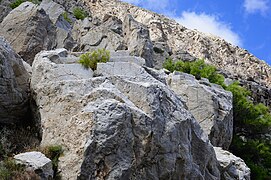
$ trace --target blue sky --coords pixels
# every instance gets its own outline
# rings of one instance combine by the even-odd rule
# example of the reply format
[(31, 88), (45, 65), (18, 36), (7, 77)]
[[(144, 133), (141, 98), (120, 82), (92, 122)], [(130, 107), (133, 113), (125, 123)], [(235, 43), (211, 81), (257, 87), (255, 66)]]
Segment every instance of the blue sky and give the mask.
[(124, 1), (168, 16), (175, 19), (181, 24), (189, 28), (198, 30), (206, 33), (210, 33), (221, 37), (234, 44), (246, 49), (260, 59), (265, 61), (271, 65), (271, 0), (221, 0), (217, 1), (211, 0), (122, 0)]

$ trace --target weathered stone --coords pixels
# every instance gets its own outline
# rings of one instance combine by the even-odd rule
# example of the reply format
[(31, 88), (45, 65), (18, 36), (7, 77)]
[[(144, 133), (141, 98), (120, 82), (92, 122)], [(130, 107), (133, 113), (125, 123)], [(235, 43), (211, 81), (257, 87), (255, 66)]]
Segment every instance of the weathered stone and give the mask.
[(221, 170), (221, 179), (230, 180), (240, 179), (245, 180), (250, 180), (250, 170), (242, 159), (233, 155), (233, 154), (227, 151), (226, 151), (219, 147), (214, 147), (217, 159), (219, 161)]
[(98, 17), (102, 17), (106, 14), (110, 14), (116, 16), (123, 22), (129, 12), (135, 19), (137, 21), (145, 25), (145, 27), (149, 27), (150, 37), (153, 42), (157, 42), (161, 41), (167, 44), (170, 48), (173, 54), (177, 54), (181, 50), (188, 53), (193, 57), (206, 59), (210, 63), (230, 73), (239, 77), (238, 79), (245, 79), (252, 78), (257, 82), (261, 84), (262, 83), (270, 87), (271, 85), (271, 69), (269, 65), (255, 57), (247, 51), (237, 46), (232, 45), (224, 40), (215, 36), (204, 34), (195, 30), (188, 29), (179, 24), (174, 20), (168, 18), (162, 15), (122, 2), (118, 0), (103, 0), (92, 2), (88, 0), (83, 0), (92, 12), (92, 14)]
[(122, 32), (121, 25), (121, 21), (116, 18), (112, 17), (108, 17), (104, 19), (103, 23), (94, 25), (96, 24), (89, 18), (85, 18), (82, 22), (81, 20), (76, 21), (76, 22), (73, 28), (73, 38), (78, 40), (77, 41), (78, 45), (79, 44), (77, 48), (74, 49), (77, 51), (91, 51), (100, 48), (102, 48), (113, 51), (121, 50), (125, 50), (127, 48), (123, 41), (123, 38), (120, 33)]
[(15, 123), (21, 123), (25, 116), (27, 112), (28, 108), (27, 104), (28, 100), (29, 86), (29, 75), (25, 69), (21, 58), (14, 51), (8, 42), (1, 37), (0, 38), (0, 123), (10, 124)]
[(233, 115), (232, 96), (231, 92), (226, 91), (222, 88), (217, 85), (209, 83), (207, 79), (198, 81), (194, 76), (188, 74), (175, 72), (167, 77), (168, 86), (177, 94), (184, 99), (189, 110), (197, 120), (201, 126), (203, 130), (207, 133), (211, 142), (214, 146), (221, 147), (228, 149), (230, 145), (232, 139), (233, 131)]
[(69, 50), (76, 46), (76, 42), (73, 40), (72, 35), (72, 31), (71, 33), (72, 28), (71, 24), (64, 19), (63, 14), (65, 12), (67, 13), (62, 5), (56, 3), (52, 0), (43, 0), (39, 7), (45, 10), (46, 14), (48, 14), (50, 19), (56, 27), (56, 47), (59, 48), (65, 48)]
[[(179, 179), (220, 179), (218, 164), (211, 144), (192, 115), (188, 112), (180, 99), (164, 84), (158, 81), (150, 75), (141, 67), (133, 63), (107, 63), (113, 64), (111, 72), (103, 76), (93, 78), (81, 75), (77, 79), (72, 76), (64, 79), (57, 77), (57, 71), (50, 70), (55, 66), (56, 57), (53, 63), (48, 57), (54, 57), (55, 52), (42, 52), (36, 56), (33, 66), (33, 74), (31, 84), (32, 91), (40, 114), (43, 133), (41, 145), (59, 144), (64, 147), (64, 156), (60, 157), (59, 167), (63, 179), (76, 179), (79, 175), (79, 179)], [(118, 66), (131, 64), (131, 74), (121, 75), (124, 70)], [(98, 68), (104, 65), (98, 64)]]
[(1, 11), (0, 16), (0, 24), (3, 20), (8, 14), (12, 9), (10, 6), (11, 1), (9, 0), (1, 0), (0, 3), (0, 13)]
[(6, 38), (11, 44), (15, 50), (24, 60), (31, 65), (35, 55), (42, 50), (46, 49), (47, 50), (51, 49), (55, 47), (56, 29), (53, 25), (48, 16), (43, 9), (40, 8), (36, 5), (30, 2), (25, 2), (18, 7), (11, 11), (4, 19), (0, 25), (0, 35)]
[(16, 163), (25, 165), (27, 168), (28, 169), (36, 172), (41, 178), (41, 180), (47, 180), (53, 178), (54, 173), (52, 167), (52, 161), (43, 154), (41, 152), (37, 152), (33, 151), (34, 152), (28, 152), (19, 154), (14, 156)]
[(124, 20), (123, 23), (123, 30), (125, 41), (127, 45), (131, 55), (139, 56), (143, 57), (146, 61), (146, 65), (149, 67), (153, 67), (153, 45), (150, 39), (149, 32), (148, 28), (144, 25), (136, 21), (131, 15), (127, 15)]

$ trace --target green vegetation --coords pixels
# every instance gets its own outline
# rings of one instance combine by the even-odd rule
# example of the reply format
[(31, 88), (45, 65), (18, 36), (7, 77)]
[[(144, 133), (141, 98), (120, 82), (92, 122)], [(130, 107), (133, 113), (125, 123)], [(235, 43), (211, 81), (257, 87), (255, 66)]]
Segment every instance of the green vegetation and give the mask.
[(262, 104), (254, 104), (252, 100), (249, 99), (251, 92), (244, 88), (237, 81), (228, 86), (224, 85), (224, 77), (220, 74), (218, 74), (216, 68), (213, 66), (205, 64), (203, 60), (199, 60), (192, 62), (188, 62), (178, 61), (174, 62), (170, 59), (164, 63), (163, 67), (167, 69), (172, 72), (175, 71), (179, 71), (187, 73), (194, 75), (198, 79), (203, 77), (209, 79), (210, 82), (215, 83), (220, 85), (227, 90), (232, 92), (233, 96), (234, 125), (234, 137), (230, 149), (235, 155), (241, 157), (247, 164), (251, 170), (251, 179), (263, 180), (267, 179), (271, 179), (271, 144), (264, 138), (264, 134), (269, 133), (271, 126), (271, 116), (269, 108)]
[(41, 0), (18, 0), (14, 1), (14, 2), (10, 4), (10, 7), (13, 9), (17, 8), (19, 5), (27, 1), (31, 2), (35, 4), (40, 4)]
[(72, 24), (72, 21), (69, 17), (68, 13), (66, 12), (65, 11), (62, 15), (65, 20), (69, 23)]
[(86, 12), (82, 9), (78, 7), (77, 7), (73, 9), (73, 14), (75, 17), (75, 18), (79, 20), (79, 19), (82, 20), (88, 16), (88, 13)]
[(216, 68), (214, 66), (205, 64), (204, 61), (205, 60), (199, 60), (191, 62), (178, 61), (174, 62), (170, 59), (166, 60), (163, 66), (164, 68), (169, 70), (170, 72), (177, 71), (178, 71), (194, 75), (196, 78), (197, 79), (205, 78), (209, 79), (210, 82), (213, 83), (221, 85), (223, 87), (225, 87), (224, 80), (224, 76), (218, 73), (217, 72)]
[(97, 68), (97, 63), (105, 63), (109, 61), (110, 57), (110, 52), (107, 50), (103, 49), (99, 49), (97, 50), (90, 53), (91, 52), (89, 52), (80, 56), (79, 63), (86, 68), (91, 68), (92, 70), (96, 70)]
[(52, 162), (54, 173), (54, 179), (61, 179), (60, 175), (58, 171), (58, 167), (59, 157), (63, 154), (63, 150), (62, 146), (58, 145), (54, 145), (52, 146), (48, 146), (44, 148), (40, 151), (45, 154), (45, 156), (52, 160)]
[(10, 4), (10, 6), (13, 10), (14, 9), (24, 2), (26, 1), (24, 0), (16, 0), (16, 1)]

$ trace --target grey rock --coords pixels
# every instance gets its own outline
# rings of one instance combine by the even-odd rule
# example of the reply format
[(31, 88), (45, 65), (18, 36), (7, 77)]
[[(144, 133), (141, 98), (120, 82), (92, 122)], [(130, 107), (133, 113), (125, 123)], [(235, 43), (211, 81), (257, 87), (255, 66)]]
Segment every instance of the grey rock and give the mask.
[[(208, 139), (201, 129), (198, 123), (186, 109), (180, 98), (164, 84), (154, 78), (141, 67), (134, 63), (121, 62), (98, 64), (98, 68), (106, 75), (93, 78), (80, 75), (81, 78), (76, 79), (72, 76), (64, 79), (57, 76), (58, 71), (52, 71), (56, 61), (61, 62), (55, 58), (54, 63), (49, 57), (53, 57), (57, 52), (42, 52), (36, 56), (33, 65), (33, 74), (31, 82), (31, 88), (41, 119), (41, 125), (43, 132), (41, 146), (56, 144), (62, 145), (64, 149), (64, 156), (60, 157), (59, 168), (63, 179), (150, 179), (219, 179), (220, 175), (217, 162), (213, 148)], [(123, 75), (121, 71), (126, 71), (127, 65), (131, 66), (131, 72)], [(110, 73), (106, 68), (114, 64)]]
[(41, 178), (41, 180), (45, 180), (53, 178), (54, 172), (52, 168), (52, 161), (43, 154), (41, 152), (37, 152), (33, 151), (34, 152), (28, 152), (19, 154), (14, 156), (16, 163), (25, 165), (27, 169), (35, 171)]
[(250, 170), (243, 160), (240, 158), (235, 156), (231, 153), (222, 149), (223, 148), (218, 147), (214, 147), (216, 155), (221, 167), (221, 179), (230, 180), (240, 179), (241, 180), (250, 180)]
[(99, 48), (102, 49), (102, 48), (113, 51), (122, 50), (128, 49), (124, 43), (123, 38), (119, 33), (123, 30), (119, 28), (121, 24), (120, 25), (118, 24), (122, 22), (120, 20), (115, 18), (116, 17), (108, 17), (104, 19), (103, 23), (99, 23), (99, 24), (94, 23), (92, 19), (88, 18), (86, 18), (82, 21), (80, 20), (76, 21), (76, 22), (73, 28), (73, 38), (77, 40), (78, 46), (75, 50), (76, 51), (91, 51)]
[(230, 145), (232, 139), (233, 131), (233, 114), (232, 97), (232, 93), (225, 90), (217, 85), (209, 83), (207, 79), (203, 79), (199, 81), (195, 79), (195, 77), (191, 75), (183, 73), (176, 72), (171, 74), (167, 77), (168, 86), (177, 94), (184, 99), (189, 110), (197, 120), (201, 126), (203, 130), (207, 133), (211, 142), (214, 146), (221, 147), (228, 149)]
[(56, 29), (53, 25), (45, 11), (32, 3), (28, 2), (24, 2), (18, 7), (11, 11), (4, 19), (0, 25), (0, 35), (6, 38), (11, 44), (17, 53), (27, 62), (31, 65), (34, 58), (36, 54), (42, 50), (46, 49), (47, 50), (52, 49), (55, 45)]
[(146, 63), (145, 59), (144, 59), (140, 57), (135, 56), (131, 56), (129, 55), (129, 51), (117, 51), (115, 52), (110, 52), (110, 62), (131, 62), (139, 65), (142, 66), (146, 65)]
[(29, 83), (29, 75), (25, 68), (24, 69), (23, 60), (15, 52), (7, 41), (0, 36), (0, 123), (10, 124), (15, 123), (23, 123), (24, 118), (27, 113), (28, 107), (28, 103)]
[(0, 24), (3, 20), (8, 14), (12, 9), (10, 6), (11, 1), (9, 0), (1, 0), (0, 3), (0, 13), (1, 11), (0, 16)]
[(71, 24), (65, 20), (62, 14), (65, 12), (66, 12), (63, 6), (54, 2), (53, 0), (43, 0), (39, 7), (45, 10), (46, 14), (48, 14), (50, 19), (52, 22), (56, 27), (56, 47), (59, 48), (65, 48), (69, 50), (70, 50), (77, 45), (75, 41), (72, 37), (72, 31), (71, 33), (72, 28)]
[(131, 15), (126, 15), (125, 18), (123, 22), (123, 30), (125, 41), (127, 45), (131, 55), (139, 56), (143, 57), (146, 61), (146, 65), (149, 67), (153, 67), (153, 45), (150, 39), (149, 31), (147, 27), (144, 25), (136, 21)]

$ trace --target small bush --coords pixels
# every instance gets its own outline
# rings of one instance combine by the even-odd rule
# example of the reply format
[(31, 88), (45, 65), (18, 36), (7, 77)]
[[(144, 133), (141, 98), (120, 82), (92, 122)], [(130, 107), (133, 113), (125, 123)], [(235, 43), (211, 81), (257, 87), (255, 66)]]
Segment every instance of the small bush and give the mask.
[(62, 15), (65, 20), (69, 23), (70, 23), (71, 25), (72, 21), (69, 17), (68, 13), (66, 12), (65, 11)]
[(26, 1), (24, 0), (16, 0), (16, 1), (10, 4), (10, 7), (13, 9), (17, 8), (18, 6), (24, 2)]
[(197, 79), (205, 78), (209, 79), (210, 82), (213, 83), (221, 85), (223, 87), (225, 87), (224, 80), (224, 76), (220, 74), (218, 74), (216, 69), (214, 66), (205, 64), (204, 61), (205, 60), (199, 60), (191, 62), (187, 62), (179, 61), (173, 62), (173, 60), (171, 59), (167, 59), (163, 65), (164, 68), (167, 69), (172, 72), (174, 71), (178, 71), (194, 75), (196, 78)]
[(73, 9), (73, 14), (75, 17), (75, 18), (79, 20), (79, 19), (82, 20), (88, 16), (87, 12), (86, 12), (80, 8), (78, 7), (77, 7)]
[(52, 145), (54, 146), (49, 146), (45, 147), (41, 150), (44, 155), (45, 153), (45, 156), (52, 160), (52, 162), (54, 173), (54, 179), (60, 179), (60, 176), (58, 170), (58, 166), (59, 158), (63, 153), (63, 151), (62, 146), (58, 145)]
[(92, 70), (96, 70), (97, 68), (97, 63), (105, 63), (109, 61), (110, 57), (110, 52), (104, 49), (99, 49), (97, 50), (90, 53), (91, 52), (89, 52), (80, 56), (79, 63), (86, 68), (91, 68)]

